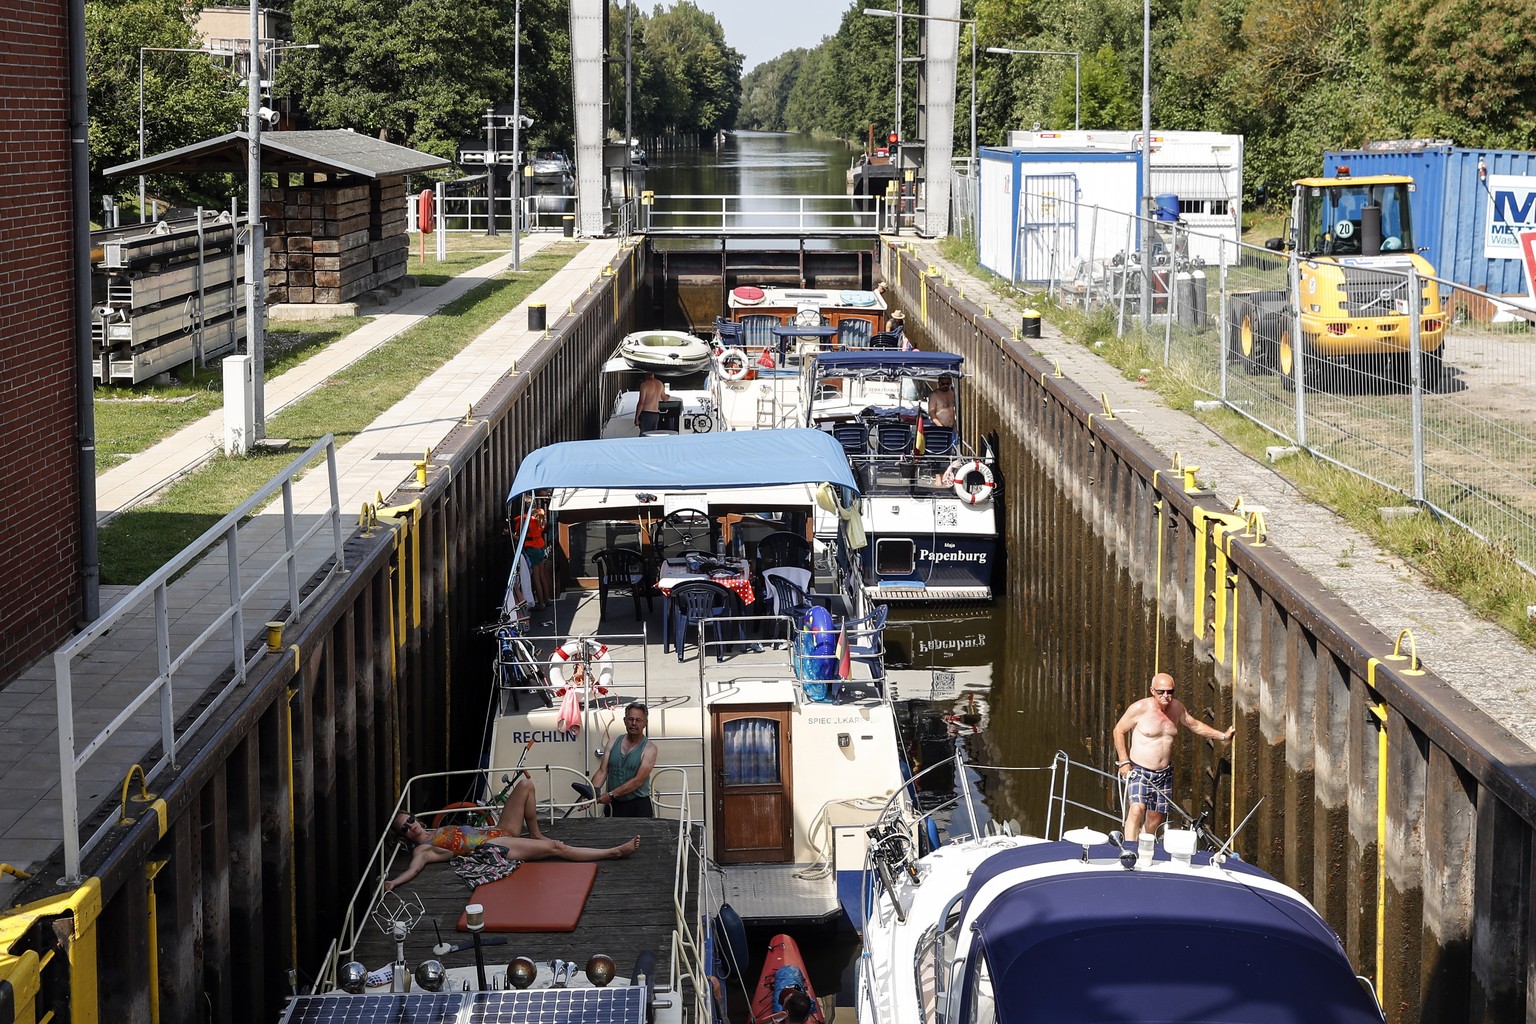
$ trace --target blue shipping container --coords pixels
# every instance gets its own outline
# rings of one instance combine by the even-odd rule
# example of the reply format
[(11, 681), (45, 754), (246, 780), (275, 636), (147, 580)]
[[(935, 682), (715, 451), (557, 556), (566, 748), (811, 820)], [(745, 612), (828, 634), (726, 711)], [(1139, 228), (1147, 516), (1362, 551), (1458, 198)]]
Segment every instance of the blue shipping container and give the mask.
[[(1416, 186), (1410, 200), (1415, 240), (1442, 278), (1499, 295), (1524, 295), (1528, 293), (1516, 234), (1522, 230), (1536, 230), (1536, 152), (1464, 149), (1448, 145), (1417, 149), (1326, 152), (1323, 173), (1332, 176), (1341, 164), (1349, 167), (1352, 176), (1398, 174), (1413, 177)], [(1485, 174), (1478, 172), (1481, 159)]]

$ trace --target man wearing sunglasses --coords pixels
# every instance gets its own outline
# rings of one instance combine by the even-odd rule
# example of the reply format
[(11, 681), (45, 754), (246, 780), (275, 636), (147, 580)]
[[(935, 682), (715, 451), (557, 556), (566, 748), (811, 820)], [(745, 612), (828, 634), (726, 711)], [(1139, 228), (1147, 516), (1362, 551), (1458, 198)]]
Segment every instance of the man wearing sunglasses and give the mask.
[(649, 778), (657, 760), (657, 750), (647, 739), (648, 711), (644, 703), (634, 702), (626, 707), (624, 715), (625, 735), (622, 740), (610, 747), (592, 780), (594, 790), (598, 793), (597, 803), (604, 806), (606, 816), (621, 817), (654, 817)]
[(1113, 730), (1118, 772), (1127, 782), (1124, 839), (1133, 844), (1142, 832), (1155, 833), (1169, 811), (1174, 740), (1181, 725), (1203, 738), (1228, 743), (1236, 731), (1234, 726), (1222, 731), (1194, 718), (1176, 697), (1173, 676), (1159, 672), (1150, 683), (1150, 696), (1139, 699), (1128, 707)]

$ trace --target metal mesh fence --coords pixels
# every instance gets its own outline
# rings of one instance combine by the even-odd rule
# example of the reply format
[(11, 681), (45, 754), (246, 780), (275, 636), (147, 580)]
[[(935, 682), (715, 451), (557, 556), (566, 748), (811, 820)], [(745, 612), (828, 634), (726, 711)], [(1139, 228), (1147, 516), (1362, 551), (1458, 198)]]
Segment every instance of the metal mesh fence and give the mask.
[[(1236, 239), (1043, 194), (1024, 194), (1010, 266), (1013, 283), (1044, 293), (1058, 305), (1113, 322), (1116, 337), (1134, 339), (1173, 376), (1265, 427), (1278, 437), (1418, 501), (1506, 551), (1530, 571), (1536, 571), (1536, 317), (1529, 300), (1510, 300), (1421, 273), (1405, 253), (1308, 260), (1240, 243)], [(1144, 276), (1139, 248), (1145, 230), (1153, 257)]]

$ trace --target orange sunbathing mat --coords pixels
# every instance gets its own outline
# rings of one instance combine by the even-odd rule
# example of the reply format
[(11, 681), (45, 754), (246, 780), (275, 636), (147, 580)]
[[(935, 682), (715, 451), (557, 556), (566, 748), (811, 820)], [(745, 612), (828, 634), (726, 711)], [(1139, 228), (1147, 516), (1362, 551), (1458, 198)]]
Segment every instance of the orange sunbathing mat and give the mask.
[[(580, 863), (550, 860), (524, 863), (509, 876), (477, 887), (470, 902), (484, 906), (487, 932), (569, 932), (575, 930), (594, 883), (598, 865), (592, 862)], [(468, 931), (465, 916), (461, 914), (456, 928), (462, 932)]]

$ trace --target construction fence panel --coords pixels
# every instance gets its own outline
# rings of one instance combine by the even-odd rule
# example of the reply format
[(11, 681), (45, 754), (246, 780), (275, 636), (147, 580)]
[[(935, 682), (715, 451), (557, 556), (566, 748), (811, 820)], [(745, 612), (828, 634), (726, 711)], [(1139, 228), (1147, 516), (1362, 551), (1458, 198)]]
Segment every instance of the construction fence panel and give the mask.
[[(1536, 302), (1493, 295), (1421, 273), (1405, 258), (1398, 263), (1306, 260), (1172, 222), (1083, 203), (1055, 191), (1020, 193), (1015, 282), (1090, 318), (1089, 332), (1102, 337), (1112, 322), (1115, 335), (1145, 346), (1142, 358), (1162, 364), (1168, 374), (1266, 428), (1280, 440), (1336, 463), (1460, 524), (1536, 572)], [(1143, 275), (1143, 239), (1150, 245), (1150, 269)]]

